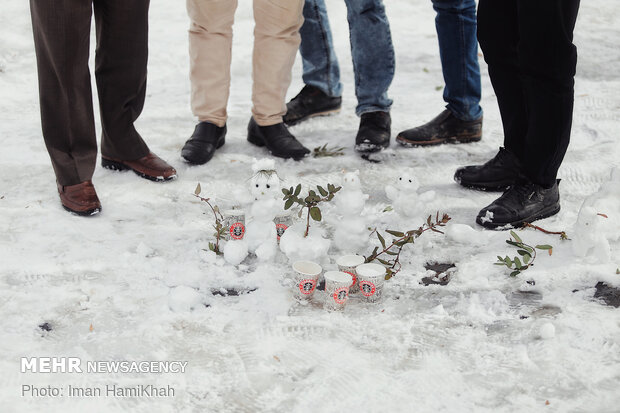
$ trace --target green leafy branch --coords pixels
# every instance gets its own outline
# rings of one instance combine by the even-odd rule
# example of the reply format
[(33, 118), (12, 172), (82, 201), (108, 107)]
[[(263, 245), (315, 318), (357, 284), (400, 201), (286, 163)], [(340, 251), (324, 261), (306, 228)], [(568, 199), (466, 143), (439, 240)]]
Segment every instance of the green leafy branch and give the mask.
[(310, 218), (318, 222), (322, 220), (322, 214), (320, 208), (317, 206), (322, 202), (328, 202), (332, 200), (335, 195), (341, 188), (327, 183), (327, 189), (317, 185), (316, 190), (310, 190), (305, 198), (300, 198), (299, 196), (301, 192), (301, 184), (298, 184), (295, 188), (291, 187), (289, 189), (283, 188), (282, 191), (284, 195), (283, 199), (285, 202), (284, 209), (287, 210), (291, 208), (294, 204), (300, 205), (299, 217), (301, 217), (304, 209), (307, 210), (305, 237), (307, 237), (309, 233), (310, 223)]
[(317, 158), (320, 157), (334, 157), (343, 156), (345, 152), (343, 152), (345, 148), (341, 147), (338, 147), (328, 148), (326, 144), (321, 147), (318, 147), (314, 148), (313, 153), (313, 157)]
[(532, 267), (537, 256), (536, 250), (547, 250), (549, 255), (552, 255), (553, 247), (545, 244), (533, 246), (525, 243), (522, 240), (514, 231), (510, 231), (511, 239), (505, 241), (506, 243), (517, 248), (517, 252), (519, 255), (512, 258), (512, 259), (508, 256), (505, 257), (497, 256), (498, 260), (495, 265), (505, 266), (513, 271), (510, 274), (511, 278)]
[[(384, 236), (375, 229), (371, 232), (371, 236), (375, 232), (383, 250), (379, 250), (380, 247), (376, 246), (370, 255), (364, 259), (368, 263), (377, 260), (387, 268), (387, 273), (385, 279), (387, 280), (397, 274), (401, 269), (400, 256), (403, 249), (407, 244), (411, 244), (425, 232), (431, 231), (443, 234), (442, 230), (436, 229), (439, 227), (444, 227), (451, 219), (447, 213), (440, 218), (438, 211), (434, 223), (431, 215), (428, 216), (426, 223), (421, 226), (417, 229), (404, 232), (392, 230), (384, 231), (394, 237), (388, 246)], [(379, 258), (384, 254), (390, 257)]]
[(220, 249), (220, 239), (225, 235), (226, 231), (222, 223), (223, 217), (217, 205), (212, 205), (209, 198), (204, 198), (200, 196), (201, 190), (201, 186), (199, 182), (193, 195), (198, 198), (209, 206), (214, 216), (214, 223), (213, 227), (215, 231), (214, 235), (216, 240), (215, 243), (209, 241), (209, 250), (213, 251), (218, 255), (222, 255), (223, 253)]

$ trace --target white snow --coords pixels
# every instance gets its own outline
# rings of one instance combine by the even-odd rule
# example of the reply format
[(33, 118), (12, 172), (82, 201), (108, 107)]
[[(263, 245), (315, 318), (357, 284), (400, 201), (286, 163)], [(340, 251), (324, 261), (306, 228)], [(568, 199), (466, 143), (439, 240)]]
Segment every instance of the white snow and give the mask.
[[(0, 412), (336, 412), (458, 412), (615, 411), (620, 403), (620, 311), (592, 299), (597, 281), (620, 287), (618, 174), (610, 180), (612, 168), (619, 168), (620, 62), (620, 3), (603, 0), (583, 1), (574, 37), (579, 50), (572, 141), (559, 174), (562, 211), (538, 224), (549, 230), (567, 230), (570, 242), (529, 229), (517, 232), (528, 244), (553, 244), (553, 256), (541, 251), (533, 267), (512, 279), (507, 268), (493, 265), (497, 255), (517, 255), (504, 232), (482, 232), (475, 222), (477, 212), (496, 198), (497, 194), (466, 190), (452, 181), (458, 166), (482, 163), (494, 156), (502, 142), (502, 128), (496, 102), (482, 57), (484, 133), (480, 143), (409, 149), (395, 146), (373, 157), (381, 163), (365, 163), (352, 150), (358, 123), (344, 1), (327, 1), (344, 83), (343, 109), (339, 115), (312, 120), (290, 129), (309, 149), (326, 144), (346, 147), (344, 157), (307, 159), (300, 162), (274, 160), (285, 188), (301, 183), (306, 188), (338, 182), (344, 171), (358, 170), (363, 192), (371, 197), (364, 204), (363, 217), (369, 228), (404, 230), (417, 229), (423, 222), (384, 210), (391, 204), (383, 189), (410, 166), (420, 182), (420, 192), (435, 191), (435, 200), (419, 213), (433, 216), (438, 208), (452, 216), (449, 225), (467, 225), (448, 236), (429, 232), (402, 251), (403, 270), (385, 284), (382, 303), (363, 303), (353, 295), (343, 313), (328, 313), (320, 306), (321, 291), (305, 306), (294, 301), (289, 280), (293, 272), (288, 258), (278, 251), (273, 261), (261, 262), (252, 257), (236, 267), (206, 250), (213, 234), (211, 210), (191, 194), (199, 181), (205, 195), (232, 206), (246, 190), (254, 159), (269, 156), (265, 150), (248, 145), (245, 135), (251, 108), (252, 5), (250, 0), (241, 0), (236, 15), (227, 143), (205, 167), (190, 167), (180, 159), (180, 149), (195, 127), (189, 106), (186, 9), (184, 2), (153, 0), (151, 5), (149, 79), (145, 109), (136, 126), (154, 151), (177, 167), (179, 180), (160, 185), (129, 174), (97, 169), (93, 181), (103, 205), (103, 213), (91, 218), (73, 217), (60, 208), (53, 172), (41, 135), (37, 95), (36, 66), (27, 1), (6, 1), (0, 19), (0, 170), (0, 389)], [(427, 122), (443, 109), (442, 80), (431, 2), (386, 0), (396, 51), (396, 76), (391, 90), (393, 133)], [(83, 360), (188, 360), (185, 374), (20, 374), (20, 358), (37, 356), (79, 357)], [(22, 398), (22, 385), (69, 386), (142, 385), (173, 386), (177, 393), (171, 398)], [(582, 203), (591, 197), (596, 212), (609, 216), (601, 221), (611, 249), (608, 263), (573, 254), (574, 228)], [(448, 286), (420, 286), (426, 261), (453, 262), (457, 267)], [(330, 247), (334, 226), (311, 222), (313, 238)], [(340, 253), (332, 247), (319, 261), (326, 271), (335, 270)], [(289, 98), (302, 89), (300, 60), (296, 61)], [(555, 328), (554, 339), (542, 340), (547, 323)], [(374, 238), (363, 253), (367, 255), (378, 242)], [(337, 215), (328, 204), (323, 215)], [(37, 327), (48, 322), (51, 332)]]

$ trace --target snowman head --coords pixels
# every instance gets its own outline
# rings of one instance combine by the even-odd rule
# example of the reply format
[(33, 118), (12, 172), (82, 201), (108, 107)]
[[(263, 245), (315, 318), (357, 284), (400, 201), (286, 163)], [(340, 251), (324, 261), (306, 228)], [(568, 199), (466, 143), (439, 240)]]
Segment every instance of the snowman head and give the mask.
[(397, 186), (400, 190), (410, 192), (416, 192), (419, 188), (419, 181), (416, 179), (412, 168), (407, 168), (400, 172), (396, 182)]
[(579, 212), (576, 226), (581, 229), (588, 231), (596, 231), (596, 227), (598, 222), (598, 215), (595, 209), (591, 207), (583, 206)]
[(262, 159), (258, 160), (255, 160), (252, 167), (254, 174), (250, 180), (250, 191), (255, 200), (274, 198), (280, 194), (281, 188), (280, 180), (275, 169), (275, 162), (271, 159)]
[(344, 177), (343, 178), (343, 189), (346, 190), (360, 190), (361, 188), (361, 184), (359, 176), (359, 170), (355, 170), (357, 171), (349, 172), (345, 173)]

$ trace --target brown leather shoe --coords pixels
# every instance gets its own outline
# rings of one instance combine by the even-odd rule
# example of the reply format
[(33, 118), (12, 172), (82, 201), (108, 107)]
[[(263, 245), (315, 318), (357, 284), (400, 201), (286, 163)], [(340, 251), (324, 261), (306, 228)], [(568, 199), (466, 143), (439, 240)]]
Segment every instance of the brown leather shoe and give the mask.
[(102, 208), (94, 187), (91, 181), (85, 181), (79, 184), (67, 186), (63, 186), (57, 183), (58, 190), (62, 206), (68, 211), (83, 216), (90, 216), (98, 214)]
[(156, 155), (151, 152), (147, 155), (139, 159), (131, 161), (119, 160), (108, 158), (102, 156), (102, 166), (108, 169), (121, 171), (130, 169), (143, 178), (155, 181), (168, 181), (176, 178), (177, 174), (176, 170)]

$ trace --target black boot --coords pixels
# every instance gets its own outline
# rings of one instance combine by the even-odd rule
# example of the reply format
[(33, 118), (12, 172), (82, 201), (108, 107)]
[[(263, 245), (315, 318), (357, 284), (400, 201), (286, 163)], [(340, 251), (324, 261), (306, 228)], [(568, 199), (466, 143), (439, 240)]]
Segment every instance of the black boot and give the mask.
[(396, 138), (397, 142), (404, 146), (410, 147), (425, 146), (429, 146), (447, 143), (465, 143), (479, 141), (482, 135), (482, 117), (476, 120), (470, 121), (464, 121), (457, 118), (448, 110), (444, 110), (442, 113), (424, 125), (403, 131)]
[(547, 189), (539, 185), (531, 183), (519, 183), (514, 185), (499, 198), (485, 208), (480, 211), (476, 219), (477, 223), (485, 228), (502, 230), (521, 227), (525, 222), (530, 223), (534, 221), (554, 215), (560, 211), (558, 180), (552, 187)]
[(341, 107), (342, 98), (329, 96), (319, 89), (313, 86), (307, 85), (287, 104), (287, 112), (283, 119), (286, 124), (290, 126), (294, 125), (312, 117), (319, 116), (323, 116), (339, 112)]
[(457, 169), (454, 176), (454, 180), (461, 185), (468, 188), (490, 191), (503, 191), (520, 180), (525, 180), (524, 176), (521, 171), (521, 166), (519, 161), (514, 154), (502, 147), (500, 147), (498, 154), (492, 159), (482, 165), (467, 166)]
[(248, 127), (248, 133), (247, 140), (253, 144), (261, 147), (265, 145), (272, 155), (282, 158), (291, 158), (298, 160), (309, 154), (310, 150), (305, 147), (291, 134), (283, 123), (267, 126), (259, 126), (251, 117)]
[(194, 132), (188, 141), (187, 140), (181, 152), (181, 156), (188, 162), (192, 164), (199, 165), (207, 163), (213, 156), (216, 150), (223, 146), (225, 142), (225, 137), (227, 130), (226, 125), (219, 127), (209, 122), (200, 122), (195, 128)]
[(356, 137), (355, 150), (362, 153), (371, 153), (380, 151), (390, 145), (391, 123), (391, 118), (389, 112), (376, 111), (362, 114), (361, 117), (359, 129)]

